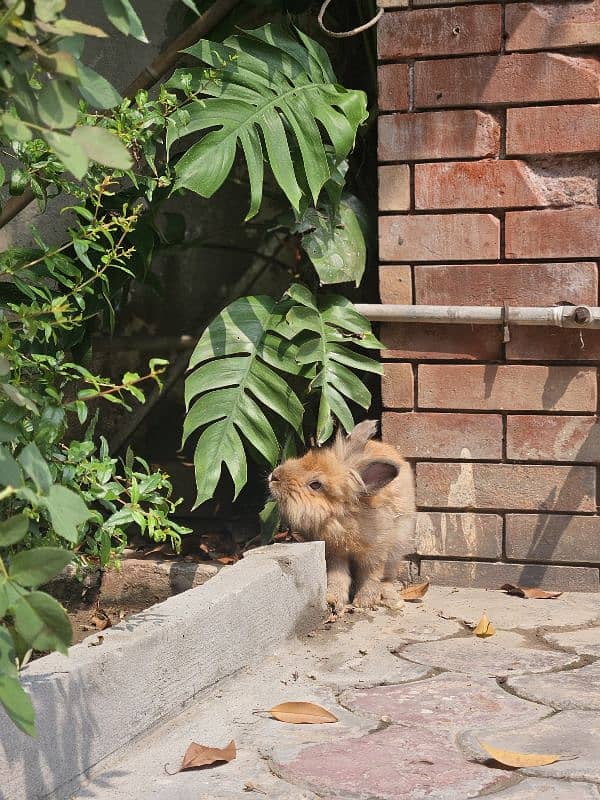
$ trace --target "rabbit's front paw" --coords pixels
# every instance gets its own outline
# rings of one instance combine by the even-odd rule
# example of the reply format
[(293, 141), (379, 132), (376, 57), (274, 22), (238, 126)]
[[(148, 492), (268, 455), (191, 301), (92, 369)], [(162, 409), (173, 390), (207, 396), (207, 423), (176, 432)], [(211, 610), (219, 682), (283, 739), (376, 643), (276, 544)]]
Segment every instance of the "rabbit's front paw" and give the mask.
[(382, 591), (382, 587), (380, 581), (369, 581), (362, 586), (357, 592), (353, 600), (353, 606), (364, 609), (375, 609), (381, 603)]
[(334, 613), (339, 615), (343, 613), (347, 604), (348, 600), (342, 596), (331, 591), (327, 591), (326, 600), (331, 609)]

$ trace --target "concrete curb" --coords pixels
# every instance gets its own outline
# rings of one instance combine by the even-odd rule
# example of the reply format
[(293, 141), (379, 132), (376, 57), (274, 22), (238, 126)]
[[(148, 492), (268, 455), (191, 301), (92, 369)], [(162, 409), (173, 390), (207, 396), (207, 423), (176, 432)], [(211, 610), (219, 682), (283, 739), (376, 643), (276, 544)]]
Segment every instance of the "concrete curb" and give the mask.
[(240, 563), (223, 570), (203, 586), (181, 593), (104, 631), (102, 645), (90, 647), (97, 634), (71, 649), (68, 658), (55, 653), (36, 661), (23, 671), (23, 684), (32, 697), (37, 717), (37, 738), (31, 739), (18, 731), (0, 709), (0, 799), (5, 800), (36, 800), (67, 797), (91, 768), (167, 716), (178, 712), (200, 691), (249, 664), (260, 660), (283, 640), (316, 627), (326, 614), (324, 544), (316, 542), (307, 544), (275, 545), (249, 552)]

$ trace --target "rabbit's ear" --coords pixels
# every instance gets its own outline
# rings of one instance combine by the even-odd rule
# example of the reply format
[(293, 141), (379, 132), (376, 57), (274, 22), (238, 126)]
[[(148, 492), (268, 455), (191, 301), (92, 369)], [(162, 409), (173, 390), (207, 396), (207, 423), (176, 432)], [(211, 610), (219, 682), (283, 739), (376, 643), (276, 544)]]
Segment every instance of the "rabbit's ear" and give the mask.
[(399, 466), (392, 461), (380, 460), (374, 460), (363, 463), (357, 470), (368, 493), (373, 493), (378, 491), (387, 485), (399, 475)]
[(378, 422), (374, 420), (365, 420), (356, 426), (346, 438), (339, 428), (335, 441), (334, 448), (336, 453), (342, 460), (354, 457), (362, 453), (367, 443), (377, 432), (378, 426)]

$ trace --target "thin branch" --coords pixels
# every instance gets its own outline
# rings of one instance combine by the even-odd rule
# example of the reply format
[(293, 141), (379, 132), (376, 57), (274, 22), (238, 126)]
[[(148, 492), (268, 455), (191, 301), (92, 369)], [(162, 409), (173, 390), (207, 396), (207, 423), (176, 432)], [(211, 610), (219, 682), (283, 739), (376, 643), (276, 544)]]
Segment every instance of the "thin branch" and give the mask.
[(380, 8), (377, 14), (370, 20), (362, 25), (347, 31), (336, 32), (331, 30), (326, 27), (323, 21), (325, 13), (332, 0), (324, 0), (318, 16), (318, 23), (322, 31), (332, 38), (350, 38), (359, 34), (369, 29), (378, 23), (384, 13), (384, 8)]
[[(182, 56), (180, 51), (190, 46), (211, 30), (240, 3), (240, 0), (217, 0), (214, 4), (203, 14), (182, 34), (178, 37), (132, 81), (123, 92), (123, 96), (132, 98), (141, 89), (147, 89), (151, 87), (167, 72), (173, 67)], [(35, 199), (34, 194), (27, 188), (21, 195), (9, 199), (0, 213), (0, 228), (4, 227), (31, 203)]]

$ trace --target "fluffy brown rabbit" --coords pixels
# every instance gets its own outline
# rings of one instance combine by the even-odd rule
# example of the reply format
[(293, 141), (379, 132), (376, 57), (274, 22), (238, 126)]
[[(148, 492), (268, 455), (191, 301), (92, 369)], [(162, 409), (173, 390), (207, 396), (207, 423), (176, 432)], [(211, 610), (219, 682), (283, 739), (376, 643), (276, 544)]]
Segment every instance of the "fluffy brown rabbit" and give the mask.
[(372, 608), (381, 603), (392, 606), (399, 599), (393, 584), (397, 577), (399, 563), (414, 551), (415, 511), (414, 481), (410, 465), (401, 457), (393, 446), (370, 439), (377, 432), (377, 422), (368, 420), (361, 423), (346, 437), (340, 431), (331, 447), (312, 449), (302, 457), (289, 459), (275, 469), (269, 477), (269, 488), (278, 505), (282, 517), (291, 529), (309, 540), (324, 540), (326, 550), (328, 602), (339, 612), (349, 601), (352, 581), (355, 588), (353, 604), (363, 608)]

